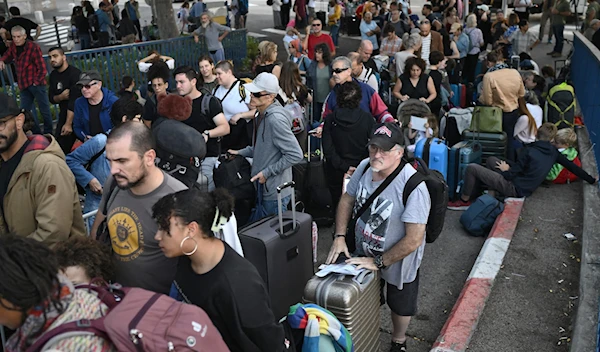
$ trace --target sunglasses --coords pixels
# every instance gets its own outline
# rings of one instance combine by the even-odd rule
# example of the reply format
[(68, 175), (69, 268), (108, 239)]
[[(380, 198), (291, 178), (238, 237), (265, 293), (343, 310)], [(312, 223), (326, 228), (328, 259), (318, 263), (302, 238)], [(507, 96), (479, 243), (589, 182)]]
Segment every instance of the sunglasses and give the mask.
[(321, 26), (321, 24), (312, 24), (313, 27), (317, 27)]
[(82, 86), (82, 90), (84, 88), (89, 90), (92, 86), (94, 86), (98, 84), (98, 82), (95, 82), (85, 85)]
[(337, 69), (333, 69), (332, 72), (336, 74), (339, 74), (349, 69), (350, 68), (335, 68)]
[(271, 93), (254, 93), (252, 92), (251, 94), (253, 97), (258, 98), (269, 95)]

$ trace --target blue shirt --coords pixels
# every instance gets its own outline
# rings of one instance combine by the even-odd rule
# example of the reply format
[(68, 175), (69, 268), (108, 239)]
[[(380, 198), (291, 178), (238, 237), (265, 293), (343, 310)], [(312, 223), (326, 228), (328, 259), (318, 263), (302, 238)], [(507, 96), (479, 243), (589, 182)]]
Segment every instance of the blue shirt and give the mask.
[(194, 5), (190, 11), (189, 16), (192, 17), (200, 17), (202, 13), (206, 12), (206, 5), (202, 2), (199, 1)]
[(362, 19), (360, 26), (361, 37), (363, 40), (367, 40), (371, 41), (373, 45), (373, 49), (375, 50), (379, 49), (378, 43), (377, 40), (377, 34), (372, 34), (374, 35), (369, 36), (365, 33), (367, 33), (374, 30), (378, 27), (375, 21), (372, 20), (370, 24), (368, 24), (363, 20)]
[(461, 33), (456, 43), (457, 45), (457, 49), (459, 50), (460, 56), (461, 59), (466, 57), (468, 53), (469, 49), (469, 39), (466, 33)]
[(98, 9), (95, 13), (97, 16), (100, 29), (101, 32), (109, 32), (110, 26), (110, 19), (106, 13), (106, 12), (100, 9)]
[(129, 2), (127, 2), (125, 6), (127, 7), (127, 11), (129, 15), (130, 21), (131, 19), (133, 21), (138, 20), (137, 15), (137, 13), (135, 7)]

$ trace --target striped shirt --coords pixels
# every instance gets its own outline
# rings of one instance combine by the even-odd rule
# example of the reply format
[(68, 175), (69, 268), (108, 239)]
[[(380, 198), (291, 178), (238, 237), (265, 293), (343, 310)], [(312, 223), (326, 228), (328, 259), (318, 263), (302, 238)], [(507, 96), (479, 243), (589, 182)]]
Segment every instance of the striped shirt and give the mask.
[(431, 50), (431, 37), (432, 39), (431, 33), (426, 36), (427, 37), (422, 37), (421, 58), (426, 62), (427, 68), (430, 66), (429, 59), (430, 54)]

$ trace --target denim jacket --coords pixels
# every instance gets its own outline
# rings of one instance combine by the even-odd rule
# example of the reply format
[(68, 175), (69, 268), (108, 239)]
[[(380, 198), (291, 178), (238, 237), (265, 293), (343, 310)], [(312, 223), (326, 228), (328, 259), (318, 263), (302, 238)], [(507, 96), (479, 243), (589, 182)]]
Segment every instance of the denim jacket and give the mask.
[(86, 170), (85, 165), (99, 152), (106, 146), (107, 135), (103, 134), (98, 134), (90, 139), (66, 156), (66, 162), (73, 173), (77, 183), (85, 189), (86, 195), (84, 209), (84, 214), (97, 209), (100, 203), (102, 196), (91, 191), (88, 184), (92, 179), (96, 178), (103, 186), (110, 173), (110, 167), (104, 153), (93, 162), (90, 168), (90, 171)]
[[(84, 141), (86, 136), (90, 135), (89, 116), (89, 107), (88, 100), (82, 96), (75, 101), (74, 112), (73, 131), (78, 139)], [(110, 117), (112, 106), (119, 98), (113, 92), (103, 87), (102, 90), (103, 94), (102, 107), (100, 113), (100, 119), (104, 132), (106, 132), (112, 128), (112, 123)]]

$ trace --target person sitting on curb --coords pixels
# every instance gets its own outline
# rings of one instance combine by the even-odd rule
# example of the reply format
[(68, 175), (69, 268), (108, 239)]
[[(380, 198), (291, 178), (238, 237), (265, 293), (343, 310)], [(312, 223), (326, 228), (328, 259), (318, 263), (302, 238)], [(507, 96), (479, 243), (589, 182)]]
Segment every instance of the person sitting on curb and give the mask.
[(489, 157), (486, 162), (487, 168), (478, 164), (468, 164), (466, 171), (464, 185), (460, 199), (447, 205), (449, 210), (466, 210), (471, 204), (471, 198), (477, 195), (480, 183), (488, 186), (492, 194), (497, 192), (506, 197), (525, 197), (531, 195), (543, 182), (554, 164), (558, 163), (577, 176), (591, 184), (597, 183), (598, 177), (593, 177), (569, 160), (551, 143), (557, 134), (557, 127), (551, 123), (544, 123), (538, 130), (536, 142), (528, 144), (519, 151), (518, 159), (514, 162), (510, 161), (508, 163), (496, 157)]

